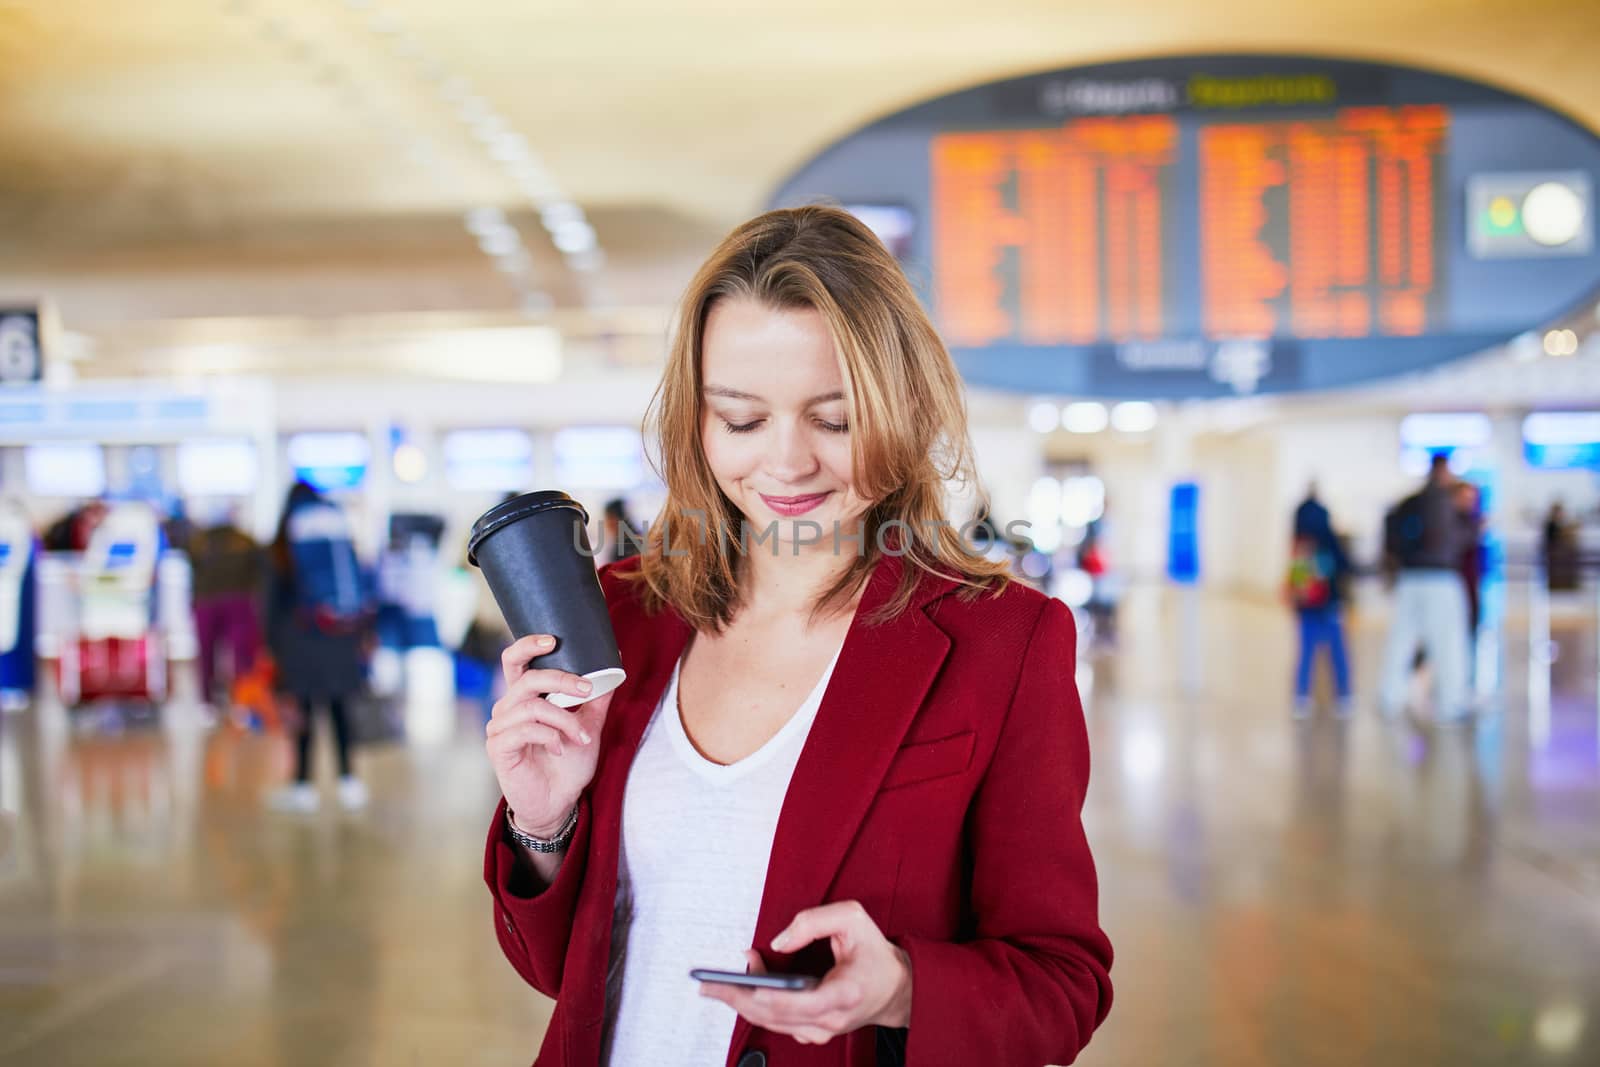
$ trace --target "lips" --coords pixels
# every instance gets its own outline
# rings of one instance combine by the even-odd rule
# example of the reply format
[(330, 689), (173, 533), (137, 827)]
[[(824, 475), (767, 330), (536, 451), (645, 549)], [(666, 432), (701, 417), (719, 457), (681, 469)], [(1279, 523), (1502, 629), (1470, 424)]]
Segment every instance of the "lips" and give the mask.
[(822, 502), (831, 493), (822, 493), (785, 497), (760, 494), (764, 502), (773, 510), (784, 515), (797, 515), (810, 511)]
[(764, 500), (771, 503), (793, 506), (820, 499), (828, 493), (817, 493), (800, 496), (793, 496), (785, 497), (762, 494)]

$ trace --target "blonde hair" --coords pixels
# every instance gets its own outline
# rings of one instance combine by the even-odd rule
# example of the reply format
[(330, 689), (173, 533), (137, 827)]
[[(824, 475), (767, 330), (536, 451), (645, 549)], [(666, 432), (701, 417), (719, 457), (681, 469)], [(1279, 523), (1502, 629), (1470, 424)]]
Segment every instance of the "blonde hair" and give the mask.
[(649, 612), (668, 604), (699, 631), (719, 632), (741, 608), (740, 569), (744, 518), (716, 483), (702, 447), (702, 342), (709, 309), (724, 297), (749, 299), (776, 310), (811, 307), (825, 319), (839, 356), (851, 430), (852, 478), (857, 495), (869, 501), (854, 559), (810, 605), (813, 620), (846, 608), (887, 549), (904, 559), (898, 588), (868, 622), (878, 624), (904, 611), (924, 573), (946, 576), (964, 587), (960, 594), (970, 601), (986, 590), (998, 593), (1009, 583), (1009, 567), (978, 555), (944, 516), (944, 482), (976, 482), (962, 383), (952, 360), (896, 261), (872, 232), (851, 214), (836, 207), (818, 205), (766, 212), (736, 228), (717, 247), (690, 283), (678, 309), (666, 367), (646, 415), (646, 432), (655, 431), (663, 462), (650, 461), (667, 489), (667, 499), (648, 534), (639, 567), (623, 576), (644, 584), (643, 601)]

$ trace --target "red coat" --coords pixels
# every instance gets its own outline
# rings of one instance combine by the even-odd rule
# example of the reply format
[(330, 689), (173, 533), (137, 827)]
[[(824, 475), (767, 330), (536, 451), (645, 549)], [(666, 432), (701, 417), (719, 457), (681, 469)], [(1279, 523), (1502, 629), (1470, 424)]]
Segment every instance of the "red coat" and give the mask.
[[(766, 947), (798, 911), (832, 901), (857, 900), (912, 961), (913, 1001), (906, 1060), (913, 1067), (1031, 1067), (1071, 1063), (1110, 1008), (1112, 949), (1098, 922), (1096, 872), (1079, 816), (1090, 770), (1087, 736), (1074, 676), (1076, 626), (1067, 607), (1017, 582), (998, 597), (962, 603), (951, 580), (926, 577), (906, 612), (875, 629), (865, 619), (894, 589), (904, 562), (890, 555), (873, 570), (792, 779), (776, 830), (754, 941), (769, 969), (824, 973), (832, 958), (824, 942), (790, 956)], [(513, 882), (514, 856), (505, 836), (503, 801), (489, 831), (485, 867), (500, 945), (526, 982), (558, 1002), (534, 1067), (596, 1067), (599, 1063), (624, 790), (632, 758), (692, 630), (674, 611), (649, 617), (615, 573), (638, 565), (637, 558), (606, 566), (600, 573), (628, 679), (615, 693), (601, 740), (603, 752), (556, 883), (533, 896)], [(818, 1046), (754, 1028), (741, 1018), (733, 1033), (727, 1067), (875, 1067), (878, 1032), (871, 1026)]]

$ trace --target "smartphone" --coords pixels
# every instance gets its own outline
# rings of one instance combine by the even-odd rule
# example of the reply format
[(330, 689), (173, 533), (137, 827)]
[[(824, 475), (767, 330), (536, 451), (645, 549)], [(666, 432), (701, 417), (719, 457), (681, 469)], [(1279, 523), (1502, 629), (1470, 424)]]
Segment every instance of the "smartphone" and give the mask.
[(776, 973), (760, 974), (703, 969), (692, 969), (689, 976), (697, 981), (718, 983), (744, 987), (774, 989), (789, 991), (804, 991), (814, 989), (820, 982), (815, 976)]

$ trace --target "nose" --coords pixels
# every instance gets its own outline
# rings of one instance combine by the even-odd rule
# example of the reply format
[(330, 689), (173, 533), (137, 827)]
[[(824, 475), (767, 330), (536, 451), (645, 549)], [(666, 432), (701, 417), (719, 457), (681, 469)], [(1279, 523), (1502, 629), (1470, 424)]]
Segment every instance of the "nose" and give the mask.
[(804, 429), (795, 423), (784, 425), (779, 425), (772, 439), (772, 451), (768, 457), (767, 468), (772, 480), (785, 485), (794, 485), (802, 483), (815, 474), (821, 465)]

